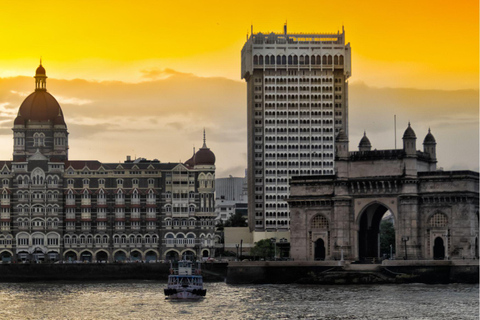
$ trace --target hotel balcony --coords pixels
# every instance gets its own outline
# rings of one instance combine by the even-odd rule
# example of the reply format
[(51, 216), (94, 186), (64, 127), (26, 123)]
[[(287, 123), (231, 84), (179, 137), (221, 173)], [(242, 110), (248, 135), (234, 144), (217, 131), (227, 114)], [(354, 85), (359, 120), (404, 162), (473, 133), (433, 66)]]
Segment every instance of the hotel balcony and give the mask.
[(65, 203), (66, 206), (75, 206), (75, 199), (67, 199)]
[(2, 207), (6, 206), (10, 206), (10, 199), (2, 199), (0, 203), (0, 204)]
[(125, 205), (125, 199), (115, 199), (115, 204), (116, 206), (120, 206)]
[(106, 206), (106, 199), (102, 198), (98, 199), (97, 200), (97, 206)]
[(81, 199), (81, 206), (91, 206), (91, 199)]
[(2, 231), (10, 231), (10, 229), (11, 231), (10, 226), (4, 226), (2, 225), (0, 229)]

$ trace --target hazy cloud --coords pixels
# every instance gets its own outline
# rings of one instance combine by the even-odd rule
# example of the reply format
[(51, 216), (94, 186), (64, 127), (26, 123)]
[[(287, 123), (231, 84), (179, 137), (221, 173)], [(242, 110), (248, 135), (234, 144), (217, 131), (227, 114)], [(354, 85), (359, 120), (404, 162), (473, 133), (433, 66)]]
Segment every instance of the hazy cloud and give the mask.
[[(204, 78), (167, 69), (163, 70), (153, 68), (142, 71), (148, 81), (137, 83), (126, 83), (118, 81), (89, 81), (81, 79), (67, 80), (48, 79), (47, 88), (61, 104), (69, 131), (70, 159), (97, 159), (101, 161), (122, 161), (127, 154), (151, 159), (157, 158), (164, 162), (185, 161), (191, 157), (193, 145), (198, 149), (203, 143), (203, 128), (206, 128), (207, 144), (217, 157), (217, 176), (243, 176), (246, 165), (247, 136), (246, 109), (246, 86), (244, 82), (220, 78)], [(394, 149), (393, 115), (397, 115), (397, 148), (401, 148), (401, 138), (409, 120), (417, 135), (417, 149), (422, 149), (423, 139), (430, 127), (437, 141), (439, 165), (447, 169), (458, 168), (478, 170), (478, 90), (447, 91), (368, 87), (360, 82), (349, 85), (349, 130), (350, 150), (356, 150), (365, 129), (375, 149)], [(18, 108), (27, 94), (33, 92), (34, 84), (32, 77), (17, 77), (13, 78), (0, 78), (0, 138), (3, 146), (0, 150), (0, 159), (10, 159), (12, 149), (11, 128)]]
[(167, 68), (166, 69), (152, 68), (153, 69), (148, 69), (140, 70), (142, 76), (140, 77), (152, 80), (163, 79), (167, 78), (173, 75), (192, 76), (194, 75), (190, 73), (184, 73), (180, 72)]

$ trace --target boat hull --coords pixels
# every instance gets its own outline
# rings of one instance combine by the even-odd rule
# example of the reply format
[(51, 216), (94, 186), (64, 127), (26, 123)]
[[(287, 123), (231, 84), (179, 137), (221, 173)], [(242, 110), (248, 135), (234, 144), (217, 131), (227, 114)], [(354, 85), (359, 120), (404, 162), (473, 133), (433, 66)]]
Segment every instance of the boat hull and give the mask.
[(178, 291), (174, 289), (165, 289), (166, 300), (167, 299), (176, 299), (197, 300), (202, 299), (205, 297), (206, 293), (206, 289), (199, 289), (191, 291), (190, 290), (186, 290)]

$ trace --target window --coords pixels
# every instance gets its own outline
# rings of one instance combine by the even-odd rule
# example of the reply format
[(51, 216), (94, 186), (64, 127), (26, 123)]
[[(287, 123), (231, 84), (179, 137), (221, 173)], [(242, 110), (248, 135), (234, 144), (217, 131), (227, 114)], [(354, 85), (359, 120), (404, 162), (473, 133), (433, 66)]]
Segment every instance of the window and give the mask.
[(45, 146), (45, 137), (44, 133), (34, 133), (33, 137), (34, 139), (34, 147), (38, 147)]
[(430, 219), (430, 226), (433, 227), (446, 227), (448, 224), (448, 217), (445, 215), (441, 213), (435, 213)]

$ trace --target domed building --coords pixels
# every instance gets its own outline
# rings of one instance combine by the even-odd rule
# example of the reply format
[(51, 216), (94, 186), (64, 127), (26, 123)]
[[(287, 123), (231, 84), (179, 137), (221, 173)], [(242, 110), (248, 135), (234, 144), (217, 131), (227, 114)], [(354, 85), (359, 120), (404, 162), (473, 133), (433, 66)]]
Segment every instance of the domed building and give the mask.
[(163, 163), (158, 160), (132, 159), (128, 156), (124, 163), (103, 163), (97, 160), (69, 160), (68, 155), (68, 131), (62, 108), (54, 96), (47, 92), (47, 77), (45, 68), (40, 64), (35, 73), (35, 91), (25, 98), (19, 109), (13, 124), (14, 145), (13, 161), (0, 161), (2, 180), (0, 247), (0, 259), (4, 261), (120, 261), (124, 260), (141, 261), (202, 257), (207, 258), (215, 255), (215, 205), (214, 201), (215, 155), (206, 145), (205, 132), (203, 145), (190, 160), (184, 163)]
[(36, 153), (38, 149), (42, 154), (56, 161), (64, 161), (68, 159), (68, 133), (62, 110), (58, 102), (51, 94), (47, 92), (46, 83), (47, 78), (45, 68), (40, 64), (35, 73), (35, 91), (28, 96), (23, 102), (19, 108), (17, 116), (14, 121), (13, 131), (14, 133), (14, 144), (13, 161), (19, 161), (24, 160)]

